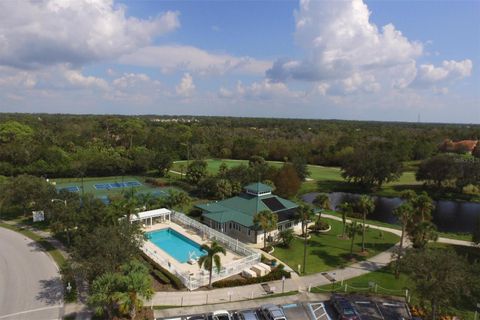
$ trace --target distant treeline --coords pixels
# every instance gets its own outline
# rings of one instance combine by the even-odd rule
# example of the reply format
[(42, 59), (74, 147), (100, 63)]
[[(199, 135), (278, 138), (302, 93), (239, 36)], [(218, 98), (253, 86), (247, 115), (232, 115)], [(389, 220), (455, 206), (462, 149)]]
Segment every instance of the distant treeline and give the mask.
[(248, 159), (252, 156), (261, 156), (267, 160), (290, 160), (301, 158), (312, 164), (331, 166), (340, 166), (345, 158), (360, 148), (364, 149), (370, 144), (380, 143), (399, 161), (424, 160), (438, 153), (438, 146), (447, 138), (457, 140), (480, 138), (480, 125), (396, 123), (352, 121), (212, 117), (177, 116), (173, 117), (153, 116), (73, 115), (27, 114), (0, 114), (0, 175), (17, 175), (23, 173), (53, 176), (107, 175), (123, 173), (139, 174), (156, 168), (162, 175), (174, 160), (216, 158)]

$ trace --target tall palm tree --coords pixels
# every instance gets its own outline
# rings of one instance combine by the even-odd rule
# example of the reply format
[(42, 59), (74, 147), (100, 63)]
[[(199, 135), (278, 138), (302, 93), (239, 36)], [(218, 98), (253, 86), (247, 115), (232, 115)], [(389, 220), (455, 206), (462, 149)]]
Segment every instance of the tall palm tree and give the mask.
[(352, 205), (348, 202), (343, 202), (345, 203), (340, 204), (337, 210), (339, 210), (342, 215), (342, 221), (343, 225), (342, 234), (342, 238), (346, 237), (345, 236), (346, 230), (346, 223), (347, 217), (352, 215), (353, 213), (353, 209)]
[(117, 301), (122, 312), (127, 312), (132, 320), (136, 318), (137, 310), (143, 308), (143, 299), (148, 300), (152, 298), (154, 292), (152, 288), (152, 281), (146, 266), (135, 260), (133, 260), (128, 263), (121, 266), (121, 271), (123, 274), (121, 278), (122, 286), (122, 290), (116, 294)]
[(268, 233), (276, 228), (278, 223), (278, 216), (274, 213), (268, 210), (265, 210), (258, 212), (254, 217), (253, 221), (255, 225), (260, 226), (264, 233), (264, 248), (266, 248), (267, 233)]
[(361, 226), (363, 225), (357, 223), (357, 221), (352, 221), (351, 223), (347, 224), (346, 232), (351, 241), (350, 250), (350, 257), (353, 258), (353, 249), (355, 238), (356, 235), (362, 233), (362, 230), (364, 230), (364, 226)]
[[(397, 260), (400, 260), (401, 256), (403, 253), (403, 248), (404, 240), (407, 224), (411, 222), (414, 212), (413, 208), (409, 202), (405, 202), (398, 207), (394, 209), (393, 213), (399, 220), (402, 226), (402, 230), (399, 249), (397, 257)], [(399, 276), (399, 261), (397, 261), (395, 271), (395, 275), (397, 279)]]
[(426, 221), (430, 221), (431, 219), (431, 214), (434, 208), (434, 205), (432, 199), (424, 192), (421, 194), (413, 199), (413, 205), (420, 219), (420, 222)]
[(88, 305), (94, 309), (97, 314), (102, 315), (106, 313), (108, 319), (113, 319), (114, 315), (115, 308), (117, 304), (118, 291), (120, 287), (121, 283), (121, 276), (117, 273), (112, 273), (108, 272), (101, 275), (94, 280), (91, 286), (91, 293), (88, 299)]
[(301, 205), (298, 209), (297, 213), (298, 217), (302, 224), (302, 229), (304, 240), (304, 245), (303, 266), (303, 272), (305, 275), (306, 269), (306, 257), (307, 251), (308, 229), (308, 222), (312, 220), (313, 219), (315, 215), (314, 211), (312, 207), (308, 205)]
[(363, 225), (362, 234), (362, 252), (365, 252), (365, 243), (366, 223), (366, 219), (367, 215), (374, 211), (375, 205), (373, 200), (370, 196), (364, 195), (362, 195), (359, 199), (358, 203), (358, 207), (360, 211), (362, 214), (363, 222), (362, 227)]
[(328, 194), (322, 193), (321, 193), (317, 195), (313, 201), (313, 204), (320, 208), (318, 215), (317, 223), (320, 222), (321, 218), (321, 215), (323, 211), (331, 209), (330, 208), (330, 203)]
[(208, 253), (207, 254), (199, 258), (198, 262), (199, 266), (204, 268), (209, 271), (209, 288), (212, 288), (212, 273), (214, 264), (218, 274), (221, 269), (221, 258), (219, 253), (223, 253), (223, 255), (226, 255), (226, 250), (215, 241), (212, 241), (211, 245), (209, 246), (205, 244), (201, 246), (201, 249)]

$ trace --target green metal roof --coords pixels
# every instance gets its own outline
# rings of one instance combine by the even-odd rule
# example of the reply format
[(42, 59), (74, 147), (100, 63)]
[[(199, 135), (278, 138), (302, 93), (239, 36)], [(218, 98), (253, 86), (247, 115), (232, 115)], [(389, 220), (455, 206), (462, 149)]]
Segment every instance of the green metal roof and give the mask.
[(281, 210), (273, 211), (276, 212), (291, 209), (298, 207), (296, 203), (271, 194), (259, 196), (256, 196), (244, 193), (232, 198), (210, 203), (195, 205), (204, 212), (204, 216), (219, 223), (223, 223), (233, 221), (238, 223), (246, 227), (250, 227), (254, 225), (253, 220), (254, 215), (259, 212), (264, 210), (268, 210), (272, 211), (262, 200), (270, 199), (274, 198), (284, 206)]
[(268, 185), (258, 182), (254, 183), (252, 183), (246, 186), (245, 189), (252, 192), (257, 194), (261, 193), (265, 193), (272, 192), (272, 188)]

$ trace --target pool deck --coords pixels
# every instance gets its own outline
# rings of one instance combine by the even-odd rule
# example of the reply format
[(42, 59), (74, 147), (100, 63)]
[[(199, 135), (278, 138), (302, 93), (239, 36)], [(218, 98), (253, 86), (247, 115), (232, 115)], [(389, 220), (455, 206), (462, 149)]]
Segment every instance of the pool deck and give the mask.
[[(163, 223), (157, 223), (152, 226), (146, 226), (143, 228), (145, 232), (148, 232), (170, 228), (199, 244), (210, 244), (211, 241), (204, 239), (194, 231), (183, 227), (173, 222), (168, 222)], [(185, 271), (186, 272), (195, 273), (201, 271), (208, 272), (199, 267), (198, 262), (192, 265), (188, 263), (181, 263), (157, 246), (150, 241), (145, 241), (144, 246), (162, 256), (168, 259), (169, 263), (171, 263), (176, 269)], [(223, 265), (242, 258), (242, 257), (238, 255), (227, 249), (226, 251), (226, 255), (220, 255), (222, 264)]]

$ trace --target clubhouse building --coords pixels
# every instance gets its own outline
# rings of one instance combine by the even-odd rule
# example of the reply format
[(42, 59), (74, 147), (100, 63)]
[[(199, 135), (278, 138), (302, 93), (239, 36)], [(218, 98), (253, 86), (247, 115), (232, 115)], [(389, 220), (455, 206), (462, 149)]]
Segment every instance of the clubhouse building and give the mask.
[(270, 232), (269, 235), (274, 236), (277, 232), (296, 226), (295, 218), (298, 205), (293, 202), (272, 194), (272, 188), (266, 184), (260, 183), (253, 183), (244, 187), (244, 192), (232, 198), (210, 203), (196, 205), (196, 208), (202, 210), (202, 215), (204, 224), (229, 236), (244, 242), (258, 243), (262, 243), (264, 238), (263, 230), (254, 224), (254, 216), (261, 211), (268, 210), (278, 215), (277, 231)]

